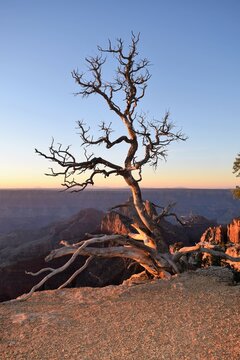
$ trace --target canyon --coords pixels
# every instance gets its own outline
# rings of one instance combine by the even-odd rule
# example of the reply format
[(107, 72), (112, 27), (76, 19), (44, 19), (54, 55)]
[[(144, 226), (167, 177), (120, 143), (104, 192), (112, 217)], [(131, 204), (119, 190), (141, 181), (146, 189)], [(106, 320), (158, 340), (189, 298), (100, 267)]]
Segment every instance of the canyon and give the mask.
[[(58, 190), (38, 189), (30, 190), (26, 189), (20, 190), (0, 190), (0, 235), (17, 230), (33, 230), (50, 224), (57, 221), (66, 219), (71, 216), (86, 208), (94, 208), (99, 210), (106, 211), (117, 204), (125, 202), (129, 198), (130, 194), (129, 189), (107, 189), (88, 190), (78, 193), (69, 193)], [(201, 215), (210, 220), (213, 220), (219, 224), (227, 224), (234, 218), (239, 216), (240, 212), (240, 202), (234, 199), (230, 190), (206, 189), (143, 189), (143, 197), (153, 202), (158, 205), (165, 206), (171, 203), (176, 203), (174, 209), (178, 216)]]
[[(127, 190), (104, 190), (88, 191), (76, 194), (65, 193), (54, 190), (0, 190), (0, 268), (1, 276), (0, 301), (12, 299), (28, 291), (40, 280), (41, 276), (33, 277), (25, 273), (26, 270), (34, 272), (46, 266), (44, 259), (52, 249), (59, 247), (59, 242), (63, 240), (73, 243), (85, 238), (85, 233), (111, 233), (128, 234), (130, 227), (129, 213), (123, 208), (117, 211), (108, 211), (112, 206), (126, 202), (130, 194)], [(150, 189), (143, 191), (143, 195), (155, 203), (165, 206), (170, 203), (176, 203), (174, 210), (184, 219), (190, 216), (193, 222), (190, 226), (183, 228), (174, 222), (164, 221), (162, 225), (168, 239), (169, 246), (177, 242), (186, 245), (196, 244), (200, 240), (216, 243), (233, 244), (226, 249), (230, 256), (239, 256), (240, 221), (238, 217), (240, 213), (240, 202), (233, 199), (230, 191), (226, 190)], [(141, 271), (138, 265), (133, 265), (130, 260), (116, 259), (94, 259), (86, 270), (72, 282), (71, 287), (82, 286), (100, 287), (112, 284), (120, 284), (134, 273)], [(66, 280), (78, 268), (83, 264), (84, 258), (79, 257), (75, 263), (65, 272), (48, 281), (42, 289), (54, 289)], [(67, 259), (56, 259), (51, 262), (50, 267), (57, 267), (62, 265)]]

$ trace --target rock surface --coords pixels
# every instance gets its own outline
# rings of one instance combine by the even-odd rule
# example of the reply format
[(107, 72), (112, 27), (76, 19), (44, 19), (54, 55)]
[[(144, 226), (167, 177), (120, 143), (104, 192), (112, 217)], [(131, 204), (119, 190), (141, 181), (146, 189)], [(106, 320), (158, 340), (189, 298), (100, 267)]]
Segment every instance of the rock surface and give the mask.
[(206, 242), (213, 245), (218, 245), (223, 246), (228, 242), (227, 233), (227, 227), (225, 226), (220, 225), (218, 226), (210, 227), (205, 231), (201, 237), (200, 241), (202, 242)]
[(25, 359), (44, 360), (58, 360), (62, 359), (75, 360), (117, 360), (121, 359), (132, 360), (138, 359), (143, 360), (184, 360), (188, 359), (201, 360), (205, 359), (218, 360), (240, 360), (240, 329), (239, 325), (240, 311), (239, 303), (240, 293), (240, 286), (229, 286), (228, 276), (224, 275), (225, 281), (220, 281), (224, 277), (211, 270), (202, 270), (198, 273), (186, 273), (167, 281), (160, 280), (151, 282), (143, 282), (138, 285), (131, 285), (111, 286), (99, 289), (85, 288), (56, 290), (36, 293), (26, 302), (0, 304), (0, 326), (1, 330), (0, 345), (1, 360)]
[(235, 244), (240, 244), (240, 218), (235, 218), (237, 219), (233, 219), (231, 223), (227, 226), (227, 234), (229, 241)]
[(236, 244), (240, 244), (240, 218), (234, 218), (231, 223), (226, 226), (219, 225), (214, 227), (209, 227), (203, 234), (201, 238), (201, 242), (207, 242), (212, 244), (221, 245), (222, 245), (230, 243)]
[(107, 234), (119, 234), (126, 235), (134, 230), (131, 227), (131, 220), (126, 216), (122, 214), (115, 211), (111, 211), (106, 214), (103, 218), (101, 224), (101, 232)]
[[(201, 238), (200, 242), (204, 242), (209, 243), (213, 245), (219, 245), (225, 249), (226, 254), (235, 257), (240, 257), (240, 218), (232, 219), (232, 222), (226, 226), (221, 225), (214, 227), (209, 227), (203, 234)], [(220, 264), (221, 261), (220, 258), (216, 258), (208, 254), (204, 254), (205, 258), (208, 260), (209, 264), (216, 264), (217, 261)], [(237, 262), (233, 262), (226, 259), (225, 263), (230, 265), (235, 271), (240, 271), (240, 264)]]

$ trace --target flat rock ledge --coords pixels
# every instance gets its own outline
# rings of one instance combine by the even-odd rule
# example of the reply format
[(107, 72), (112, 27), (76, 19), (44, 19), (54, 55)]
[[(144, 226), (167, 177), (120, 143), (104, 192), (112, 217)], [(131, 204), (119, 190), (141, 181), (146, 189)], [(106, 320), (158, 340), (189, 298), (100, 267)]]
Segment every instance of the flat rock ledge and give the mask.
[(0, 304), (0, 348), (1, 360), (32, 360), (43, 359), (53, 360), (57, 359), (82, 360), (115, 360), (155, 359), (176, 360), (187, 359), (236, 360), (240, 359), (240, 285), (233, 286), (232, 274), (228, 269), (210, 268), (209, 269), (185, 273), (175, 277), (168, 281), (161, 280), (147, 281), (141, 278), (126, 282), (119, 286), (110, 286), (103, 288), (80, 288), (46, 291), (36, 293), (28, 300), (24, 302), (8, 302)]

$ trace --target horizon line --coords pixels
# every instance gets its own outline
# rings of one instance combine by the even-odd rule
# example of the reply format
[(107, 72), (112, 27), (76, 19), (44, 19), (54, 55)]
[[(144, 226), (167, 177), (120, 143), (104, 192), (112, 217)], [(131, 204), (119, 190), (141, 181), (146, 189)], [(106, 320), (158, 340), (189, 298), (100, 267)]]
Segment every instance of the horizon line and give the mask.
[[(130, 190), (129, 186), (123, 187), (99, 187), (95, 186), (94, 188), (87, 188), (83, 190), (72, 190), (59, 187), (5, 187), (1, 188), (0, 186), (0, 191), (7, 190), (48, 190), (64, 192), (78, 192), (85, 191), (106, 190), (112, 191), (117, 190)], [(149, 187), (143, 186), (145, 187), (141, 187), (141, 190), (194, 190), (234, 190), (234, 188), (228, 187), (185, 187), (181, 186), (171, 187)]]

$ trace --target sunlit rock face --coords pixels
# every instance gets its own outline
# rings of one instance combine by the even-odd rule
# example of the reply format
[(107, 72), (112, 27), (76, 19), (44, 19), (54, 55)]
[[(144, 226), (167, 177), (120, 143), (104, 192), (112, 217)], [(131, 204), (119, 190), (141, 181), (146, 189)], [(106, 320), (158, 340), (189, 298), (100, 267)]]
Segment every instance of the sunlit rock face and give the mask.
[(110, 211), (112, 212), (107, 213), (102, 220), (101, 225), (101, 231), (102, 233), (111, 234), (119, 234), (126, 235), (133, 231), (131, 227), (131, 220), (126, 216), (121, 214), (114, 211)]
[(213, 245), (223, 245), (228, 241), (227, 236), (227, 230), (226, 226), (219, 225), (219, 226), (210, 227), (205, 231), (201, 237), (200, 241), (209, 243)]
[[(240, 257), (240, 218), (235, 218), (237, 219), (233, 219), (231, 223), (228, 225), (227, 229), (227, 233), (229, 241), (229, 242), (233, 244), (233, 246), (229, 246), (226, 251), (227, 254), (234, 257)], [(240, 263), (228, 261), (229, 264), (236, 270), (240, 272)]]
[[(201, 237), (201, 242), (205, 242), (214, 245), (218, 245), (222, 246), (225, 250), (226, 254), (227, 254), (233, 257), (240, 257), (240, 218), (234, 218), (231, 223), (226, 226), (218, 225), (220, 226), (210, 227), (205, 231)], [(228, 264), (235, 270), (240, 271), (240, 262), (234, 262), (227, 260), (224, 262)], [(209, 260), (209, 264), (212, 264), (213, 259), (220, 262), (220, 258), (216, 259), (211, 255), (203, 255)]]
[(237, 219), (233, 219), (231, 223), (227, 226), (227, 233), (229, 241), (235, 244), (240, 244), (240, 218), (235, 218)]
[(240, 244), (240, 218), (235, 218), (237, 219), (233, 219), (231, 223), (226, 226), (220, 225), (212, 227), (210, 227), (205, 231), (201, 237), (201, 242), (206, 242), (215, 245), (223, 245), (228, 243), (239, 244)]

